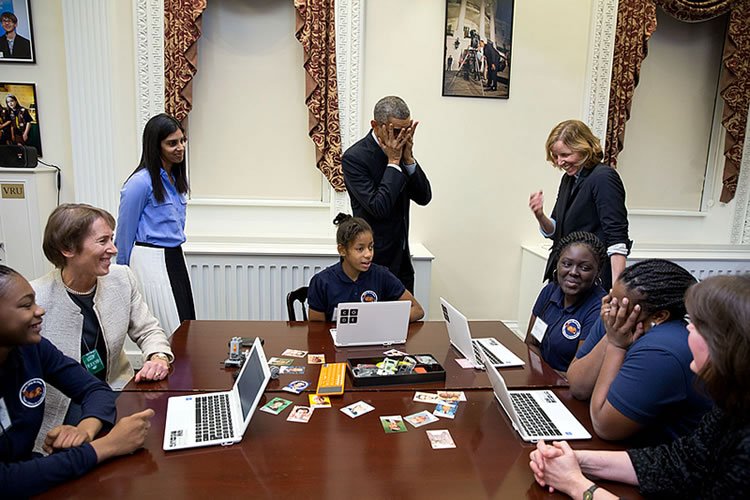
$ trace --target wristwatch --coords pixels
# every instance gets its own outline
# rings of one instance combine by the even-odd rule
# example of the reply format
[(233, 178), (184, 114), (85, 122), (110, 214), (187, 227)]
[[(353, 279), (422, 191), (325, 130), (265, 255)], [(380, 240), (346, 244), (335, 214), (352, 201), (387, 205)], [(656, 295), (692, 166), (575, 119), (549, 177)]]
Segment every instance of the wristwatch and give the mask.
[(159, 359), (164, 361), (168, 363), (169, 364), (170, 363), (170, 359), (166, 354), (158, 352), (153, 354), (149, 357), (149, 360)]
[(594, 484), (586, 490), (583, 494), (583, 500), (593, 500), (593, 495), (596, 489), (600, 487), (596, 484)]

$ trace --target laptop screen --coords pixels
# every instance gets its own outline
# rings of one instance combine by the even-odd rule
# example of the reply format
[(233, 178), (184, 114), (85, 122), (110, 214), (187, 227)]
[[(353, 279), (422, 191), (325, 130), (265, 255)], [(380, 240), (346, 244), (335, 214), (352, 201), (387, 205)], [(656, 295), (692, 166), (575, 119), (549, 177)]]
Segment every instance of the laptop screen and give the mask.
[(253, 407), (259, 392), (263, 390), (265, 378), (262, 361), (258, 349), (253, 348), (249, 356), (237, 381), (237, 386), (240, 399), (243, 417), (243, 421), (247, 419)]

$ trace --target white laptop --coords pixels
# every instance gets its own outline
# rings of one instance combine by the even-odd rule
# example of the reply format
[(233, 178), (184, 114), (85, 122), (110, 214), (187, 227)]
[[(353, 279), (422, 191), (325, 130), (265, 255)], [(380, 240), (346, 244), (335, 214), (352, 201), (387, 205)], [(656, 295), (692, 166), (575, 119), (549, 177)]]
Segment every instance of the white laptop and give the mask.
[(385, 301), (381, 302), (363, 302), (339, 303), (337, 310), (337, 327), (330, 330), (334, 345), (338, 347), (399, 344), (406, 343), (411, 305), (411, 301)]
[(496, 368), (489, 364), (483, 351), (481, 352), (495, 396), (510, 419), (513, 426), (520, 435), (524, 441), (535, 442), (541, 439), (548, 440), (569, 440), (590, 439), (591, 435), (586, 430), (551, 390), (539, 390), (509, 391), (502, 377)]
[(493, 337), (472, 339), (467, 318), (441, 296), (440, 301), (443, 314), (451, 344), (468, 360), (477, 368), (485, 368), (479, 356), (479, 350), (484, 352), (495, 367), (505, 367), (522, 366), (526, 363)]
[(257, 337), (231, 391), (175, 397), (170, 397), (168, 403), (163, 447), (165, 451), (215, 445), (228, 445), (241, 441), (271, 376), (270, 370), (260, 341)]

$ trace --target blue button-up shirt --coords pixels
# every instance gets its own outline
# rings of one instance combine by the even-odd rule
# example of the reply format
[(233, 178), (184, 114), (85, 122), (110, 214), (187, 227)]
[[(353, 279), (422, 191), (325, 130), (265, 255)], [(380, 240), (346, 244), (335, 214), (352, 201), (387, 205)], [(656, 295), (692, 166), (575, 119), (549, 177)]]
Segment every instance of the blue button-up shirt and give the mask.
[(178, 192), (175, 186), (171, 183), (165, 170), (161, 169), (161, 179), (165, 194), (164, 200), (160, 203), (155, 198), (149, 173), (146, 169), (141, 169), (132, 175), (125, 183), (120, 193), (120, 202), (115, 243), (118, 250), (117, 263), (128, 266), (133, 245), (136, 241), (164, 247), (177, 247), (186, 241), (184, 230), (185, 226), (187, 199), (186, 195)]

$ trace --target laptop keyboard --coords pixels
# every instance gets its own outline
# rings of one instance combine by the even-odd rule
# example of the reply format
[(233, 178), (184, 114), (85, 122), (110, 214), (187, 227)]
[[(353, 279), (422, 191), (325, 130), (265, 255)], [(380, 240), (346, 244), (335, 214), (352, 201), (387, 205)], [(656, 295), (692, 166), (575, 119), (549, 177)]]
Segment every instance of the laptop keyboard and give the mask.
[(526, 393), (510, 393), (511, 400), (522, 425), (530, 436), (561, 436), (560, 432), (548, 416), (530, 394)]
[(472, 345), (474, 350), (475, 358), (480, 364), (483, 358), (480, 356), (480, 348), (493, 365), (501, 365), (504, 363), (485, 346), (476, 340), (472, 340)]
[(196, 427), (195, 432), (196, 442), (202, 442), (223, 439), (227, 439), (233, 437), (233, 428), (228, 394), (216, 394), (204, 396), (195, 397), (196, 419), (195, 417)]

